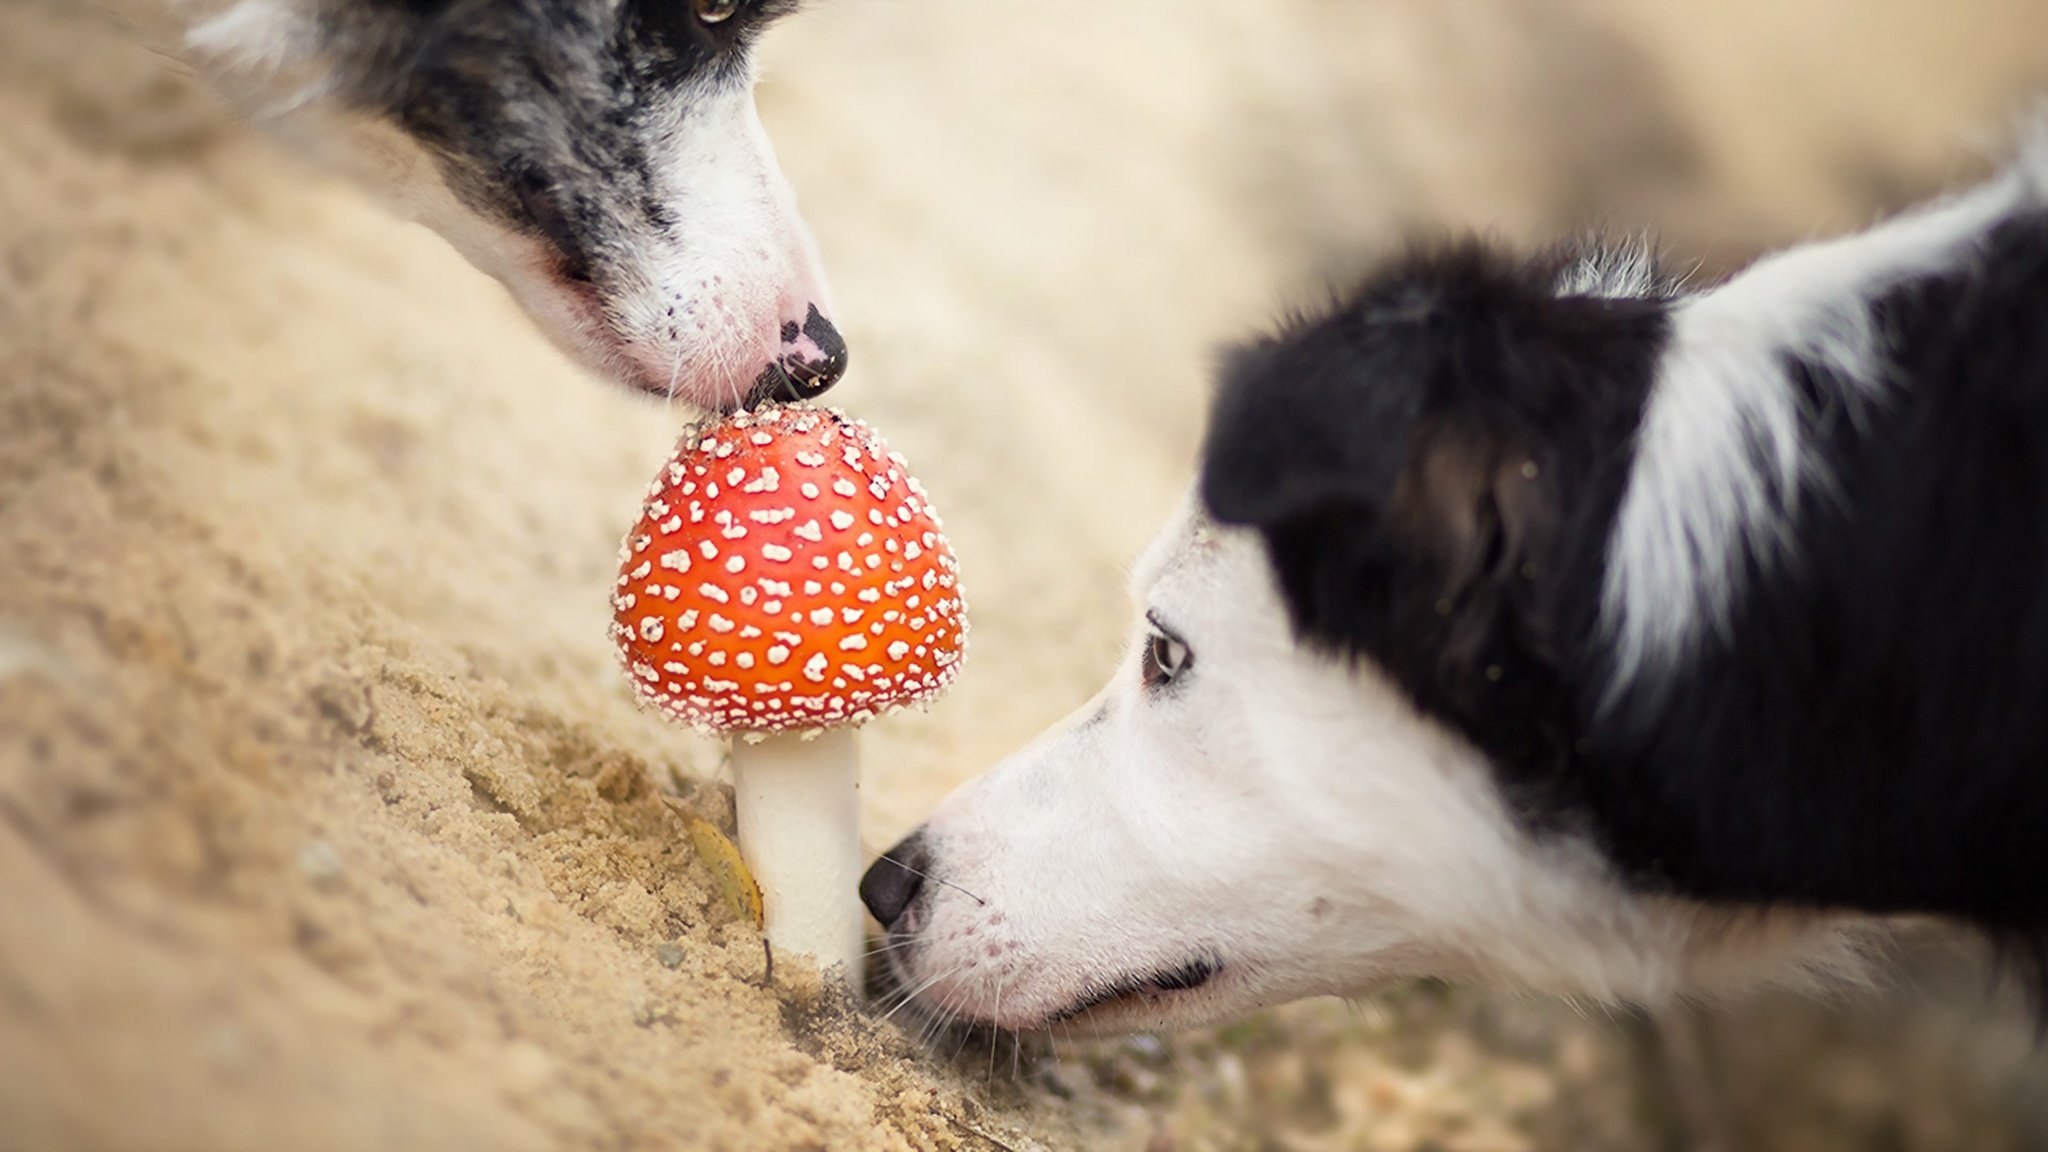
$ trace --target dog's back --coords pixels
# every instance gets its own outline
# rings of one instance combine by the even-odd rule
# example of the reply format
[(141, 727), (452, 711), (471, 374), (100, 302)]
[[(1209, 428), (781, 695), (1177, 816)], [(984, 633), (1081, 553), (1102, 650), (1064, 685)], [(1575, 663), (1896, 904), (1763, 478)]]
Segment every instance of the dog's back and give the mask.
[[(2007, 931), (2048, 922), (2048, 589), (2048, 196), (2048, 149), (1985, 192), (1878, 233), (1756, 273), (1794, 281), (1816, 260), (1888, 259), (1824, 310), (1773, 318), (1774, 292), (1755, 293), (1742, 323), (1792, 322), (1769, 367), (1796, 417), (1794, 474), (1777, 473), (1770, 515), (1751, 524), (1723, 560), (1731, 590), (1693, 639), (1604, 687), (1591, 776), (1610, 813), (1610, 844), (1621, 859), (1712, 899), (1952, 913)], [(1685, 604), (1652, 601), (1659, 588), (1610, 585), (1610, 608), (1628, 596), (1627, 615), (1686, 612)], [(1755, 485), (1775, 468), (1752, 438), (1724, 482)]]

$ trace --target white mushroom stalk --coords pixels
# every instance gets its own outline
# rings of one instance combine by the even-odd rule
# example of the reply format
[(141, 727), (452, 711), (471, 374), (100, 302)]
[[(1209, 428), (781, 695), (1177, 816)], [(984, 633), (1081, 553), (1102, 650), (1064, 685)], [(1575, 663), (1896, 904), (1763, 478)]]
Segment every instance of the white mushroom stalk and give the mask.
[(858, 988), (862, 975), (857, 752), (853, 727), (882, 712), (934, 698), (958, 672), (968, 630), (953, 556), (920, 486), (871, 430), (830, 410), (772, 408), (727, 418), (689, 432), (651, 487), (641, 519), (623, 545), (612, 632), (628, 673), (642, 699), (700, 730), (731, 737), (740, 851), (762, 889), (767, 937), (774, 951), (808, 955)]
[(735, 740), (731, 752), (738, 837), (743, 856), (762, 891), (766, 935), (776, 952), (811, 955), (822, 971), (840, 967), (847, 982), (857, 988), (863, 978), (864, 933), (860, 905), (846, 896), (856, 892), (862, 868), (858, 831), (859, 746), (854, 728), (842, 728)]

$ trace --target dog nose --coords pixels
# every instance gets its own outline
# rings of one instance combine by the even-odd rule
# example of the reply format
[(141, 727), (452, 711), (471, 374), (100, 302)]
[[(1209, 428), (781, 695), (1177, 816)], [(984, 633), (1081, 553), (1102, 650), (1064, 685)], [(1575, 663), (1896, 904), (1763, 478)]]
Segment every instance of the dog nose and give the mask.
[(847, 367), (848, 349), (838, 329), (812, 304), (803, 323), (788, 321), (781, 331), (782, 353), (778, 360), (767, 366), (755, 383), (748, 400), (749, 407), (769, 401), (802, 401), (821, 395), (842, 378)]
[(918, 896), (924, 881), (928, 857), (921, 829), (883, 853), (867, 871), (859, 884), (859, 894), (864, 904), (879, 923), (886, 929), (898, 921)]
[(814, 304), (809, 306), (804, 324), (792, 335), (787, 324), (783, 333), (787, 356), (787, 370), (793, 384), (804, 392), (805, 398), (823, 393), (843, 377), (848, 363), (848, 347), (834, 324)]

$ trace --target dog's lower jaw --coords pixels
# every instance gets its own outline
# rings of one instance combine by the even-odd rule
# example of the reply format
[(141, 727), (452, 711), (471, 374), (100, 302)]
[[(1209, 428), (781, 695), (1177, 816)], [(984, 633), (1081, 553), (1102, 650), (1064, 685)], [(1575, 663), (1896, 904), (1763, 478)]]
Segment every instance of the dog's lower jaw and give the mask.
[[(1000, 989), (988, 1002), (960, 1000), (956, 995), (921, 993), (910, 998), (912, 1011), (922, 1019), (935, 1020), (950, 1028), (986, 1029), (1023, 1035), (1053, 1035), (1063, 1039), (1104, 1037), (1143, 1031), (1172, 1031), (1219, 1022), (1261, 1005), (1236, 1003), (1224, 990), (1224, 973), (1220, 973), (1189, 987), (1137, 986), (1115, 994), (1078, 992), (1068, 1001), (1057, 1003), (1015, 996), (1006, 1005)], [(894, 968), (891, 977), (900, 984), (912, 978)]]
[(1493, 925), (1493, 931), (1449, 932), (1433, 940), (1397, 939), (1353, 953), (1271, 958), (1215, 951), (1210, 975), (1183, 988), (1156, 986), (1115, 973), (1079, 974), (1049, 989), (1012, 976), (1077, 968), (1007, 949), (1002, 959), (1015, 967), (984, 981), (932, 980), (932, 967), (957, 963), (921, 950), (918, 932), (891, 935), (892, 973), (900, 987), (916, 989), (914, 1011), (961, 1026), (1082, 1037), (1205, 1026), (1284, 1002), (1319, 995), (1365, 1000), (1403, 982), (1427, 976), (1482, 989), (1546, 994), (1579, 1001), (1659, 1009), (1776, 988), (1812, 994), (1870, 983), (1870, 958), (1884, 928), (1866, 919), (1802, 910), (1720, 909), (1677, 899), (1606, 889), (1579, 905), (1576, 915), (1557, 908), (1518, 925)]

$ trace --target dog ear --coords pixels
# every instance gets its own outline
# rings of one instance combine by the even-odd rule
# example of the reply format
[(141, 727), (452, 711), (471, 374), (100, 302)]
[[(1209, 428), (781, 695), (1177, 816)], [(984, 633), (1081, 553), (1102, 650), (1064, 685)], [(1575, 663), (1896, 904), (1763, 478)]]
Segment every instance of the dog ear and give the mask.
[(1200, 495), (1217, 521), (1261, 530), (1297, 628), (1317, 642), (1352, 653), (1382, 656), (1391, 648), (1418, 645), (1449, 665), (1477, 673), (1494, 657), (1508, 615), (1533, 607), (1534, 576), (1551, 546), (1559, 518), (1530, 436), (1488, 383), (1470, 377), (1498, 369), (1484, 352), (1498, 334), (1470, 331), (1456, 308), (1418, 296), (1353, 309), (1231, 354), (1224, 365), (1204, 449)]
[[(1338, 334), (1311, 330), (1294, 337), (1270, 338), (1237, 348), (1226, 355), (1202, 453), (1201, 496), (1211, 514), (1222, 523), (1259, 527), (1274, 526), (1342, 506), (1355, 515), (1375, 518), (1388, 502), (1404, 465), (1405, 443), (1421, 410), (1422, 390), (1394, 365), (1365, 365)], [(1369, 373), (1380, 378), (1376, 387), (1360, 379)]]

